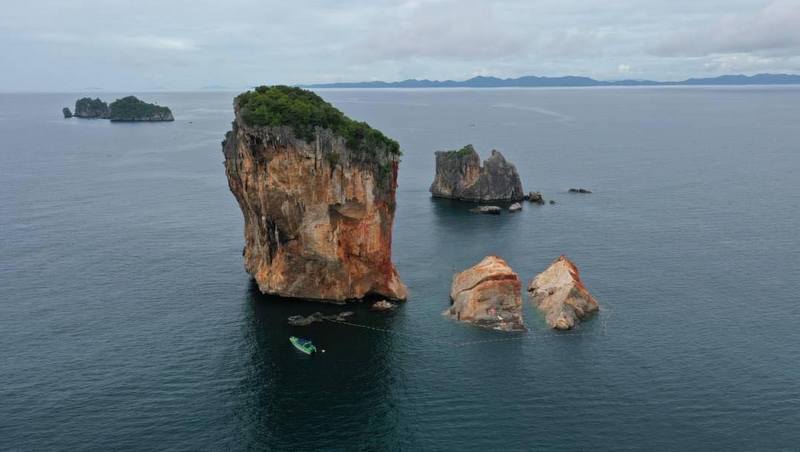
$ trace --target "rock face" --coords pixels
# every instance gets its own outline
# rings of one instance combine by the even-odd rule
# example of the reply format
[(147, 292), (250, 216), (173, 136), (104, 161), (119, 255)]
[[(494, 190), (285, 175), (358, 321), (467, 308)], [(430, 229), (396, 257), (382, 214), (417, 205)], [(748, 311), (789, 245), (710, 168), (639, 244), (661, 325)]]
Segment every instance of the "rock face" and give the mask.
[[(399, 156), (397, 144), (363, 123), (356, 123), (312, 93), (297, 88), (279, 87), (259, 87), (236, 98), (234, 103), (235, 119), (223, 143), (226, 172), (230, 189), (236, 198), (244, 216), (244, 264), (262, 292), (287, 297), (337, 302), (360, 299), (372, 295), (395, 300), (406, 300), (407, 292), (391, 260), (392, 227), (395, 210), (395, 196)], [(291, 112), (304, 112), (317, 110), (330, 128), (290, 122), (290, 118), (306, 118)], [(273, 110), (276, 98), (284, 110)], [(286, 125), (263, 125), (282, 121)], [(386, 149), (392, 142), (396, 149)]]
[(498, 150), (493, 150), (490, 157), (486, 160), (482, 167), (479, 155), (470, 144), (459, 150), (436, 152), (436, 173), (430, 191), (434, 197), (449, 198), (467, 201), (480, 202), (505, 201), (509, 202), (522, 200), (524, 196), (521, 181), (514, 165), (506, 161), (502, 154)]
[(64, 107), (62, 110), (62, 113), (65, 119), (72, 118), (73, 114), (72, 113), (68, 107)]
[(507, 331), (517, 331), (525, 329), (522, 316), (521, 285), (519, 278), (502, 258), (494, 256), (487, 256), (478, 264), (454, 276), (450, 294), (452, 306), (442, 314), (460, 321), (474, 324), (484, 327)]
[(109, 119), (113, 122), (146, 122), (175, 121), (171, 111), (168, 107), (161, 106), (145, 102), (140, 100), (134, 96), (127, 96), (111, 103), (109, 107)]
[(75, 116), (79, 118), (98, 119), (109, 119), (109, 109), (107, 104), (98, 98), (94, 99), (86, 97), (76, 100), (74, 117)]
[(572, 261), (562, 255), (551, 264), (546, 270), (535, 277), (527, 288), (532, 300), (545, 315), (547, 323), (554, 329), (567, 330), (573, 328), (578, 321), (599, 309), (598, 303), (587, 290), (580, 278), (578, 269)]

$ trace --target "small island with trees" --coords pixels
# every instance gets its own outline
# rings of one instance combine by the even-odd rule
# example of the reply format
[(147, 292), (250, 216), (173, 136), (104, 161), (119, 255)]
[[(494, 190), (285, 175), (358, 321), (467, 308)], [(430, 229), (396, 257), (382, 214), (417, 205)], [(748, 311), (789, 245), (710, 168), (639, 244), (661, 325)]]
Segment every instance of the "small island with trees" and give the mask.
[(174, 121), (171, 110), (167, 107), (145, 102), (132, 95), (116, 100), (109, 105), (100, 99), (82, 98), (76, 101), (74, 115), (67, 107), (62, 110), (65, 118), (73, 117), (92, 119), (108, 119), (113, 122), (151, 122)]

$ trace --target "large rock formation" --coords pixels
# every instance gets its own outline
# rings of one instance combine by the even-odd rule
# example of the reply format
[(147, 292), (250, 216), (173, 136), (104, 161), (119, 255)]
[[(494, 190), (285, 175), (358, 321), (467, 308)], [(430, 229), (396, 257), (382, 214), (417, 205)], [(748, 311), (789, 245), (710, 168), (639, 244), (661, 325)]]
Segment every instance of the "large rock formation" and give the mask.
[(280, 87), (261, 87), (238, 96), (234, 102), (235, 120), (223, 143), (226, 172), (230, 188), (237, 200), (244, 215), (244, 261), (246, 270), (253, 276), (262, 292), (287, 297), (339, 302), (363, 298), (370, 295), (397, 300), (405, 300), (407, 293), (391, 260), (392, 223), (394, 219), (396, 182), (400, 151), (397, 143), (367, 125), (351, 120), (313, 93), (296, 88)]
[(517, 274), (516, 275), (504, 260), (496, 256), (487, 256), (478, 264), (454, 276), (450, 294), (452, 306), (442, 314), (460, 321), (471, 323), (481, 326), (506, 331), (525, 330), (522, 315), (521, 284)]
[(71, 111), (68, 107), (64, 107), (62, 110), (62, 113), (65, 119), (68, 119), (73, 117), (73, 115)]
[(108, 119), (109, 113), (108, 105), (99, 98), (93, 99), (86, 97), (76, 100), (74, 116), (79, 118), (98, 119)]
[(438, 197), (477, 202), (508, 201), (521, 201), (524, 197), (521, 181), (514, 165), (506, 161), (502, 154), (498, 150), (493, 150), (490, 157), (486, 160), (482, 167), (479, 155), (470, 144), (459, 150), (436, 152), (436, 173), (430, 191), (434, 197)]
[(533, 301), (544, 314), (547, 322), (553, 328), (563, 330), (571, 329), (579, 320), (600, 309), (598, 303), (587, 290), (580, 278), (578, 269), (575, 264), (566, 257), (562, 255), (551, 264), (548, 268), (533, 279), (528, 287), (528, 291)]

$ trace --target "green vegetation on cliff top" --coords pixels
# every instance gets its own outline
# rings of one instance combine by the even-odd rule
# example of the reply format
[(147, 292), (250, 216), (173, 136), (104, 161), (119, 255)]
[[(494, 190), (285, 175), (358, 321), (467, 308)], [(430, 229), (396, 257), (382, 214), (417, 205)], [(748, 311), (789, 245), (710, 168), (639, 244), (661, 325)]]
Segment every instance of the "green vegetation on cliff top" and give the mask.
[(474, 147), (470, 144), (469, 144), (456, 151), (449, 151), (452, 155), (456, 155), (459, 157), (461, 157), (472, 154), (475, 152)]
[(237, 97), (240, 114), (247, 125), (276, 127), (281, 126), (291, 127), (295, 135), (307, 141), (313, 141), (316, 127), (330, 129), (336, 134), (344, 137), (349, 148), (362, 155), (369, 155), (381, 148), (394, 155), (401, 155), (399, 144), (364, 122), (359, 122), (351, 119), (313, 92), (299, 88), (277, 85), (279, 86), (259, 86), (253, 91), (247, 91)]

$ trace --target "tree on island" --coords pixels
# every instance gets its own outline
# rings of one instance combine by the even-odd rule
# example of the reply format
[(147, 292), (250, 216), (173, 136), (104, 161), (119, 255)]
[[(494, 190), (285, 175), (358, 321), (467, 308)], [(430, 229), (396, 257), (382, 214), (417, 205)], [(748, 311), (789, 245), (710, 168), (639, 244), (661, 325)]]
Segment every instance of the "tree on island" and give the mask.
[(109, 107), (111, 121), (173, 121), (174, 119), (171, 110), (167, 107), (160, 106), (142, 101), (134, 96), (127, 96), (111, 103)]

